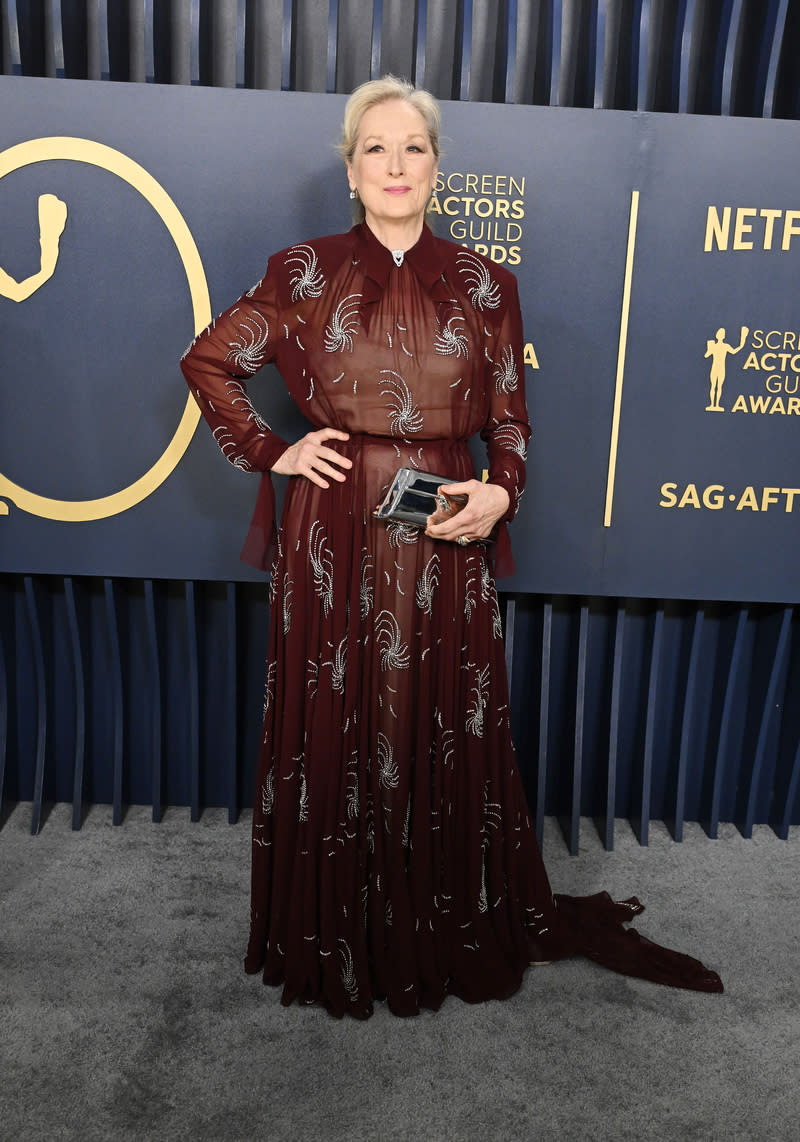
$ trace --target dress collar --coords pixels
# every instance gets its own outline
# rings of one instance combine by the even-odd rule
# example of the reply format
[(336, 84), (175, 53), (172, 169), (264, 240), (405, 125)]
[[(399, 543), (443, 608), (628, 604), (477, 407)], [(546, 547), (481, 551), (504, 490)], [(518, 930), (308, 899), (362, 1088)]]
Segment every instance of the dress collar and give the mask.
[[(362, 264), (365, 276), (361, 304), (362, 319), (367, 328), (373, 304), (381, 299), (391, 271), (396, 270), (391, 251), (380, 243), (364, 221), (354, 227), (352, 233), (355, 239), (354, 257)], [(423, 225), (420, 237), (414, 246), (406, 251), (404, 260), (411, 268), (428, 295), (436, 302), (449, 301), (451, 292), (447, 287), (443, 276), (446, 265), (445, 251), (436, 239), (427, 225)]]

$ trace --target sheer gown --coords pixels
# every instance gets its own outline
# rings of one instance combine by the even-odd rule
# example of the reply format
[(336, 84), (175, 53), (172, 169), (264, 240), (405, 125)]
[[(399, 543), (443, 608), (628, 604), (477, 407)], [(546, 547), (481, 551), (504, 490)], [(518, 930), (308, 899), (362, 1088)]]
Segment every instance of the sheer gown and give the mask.
[[(515, 280), (507, 270), (459, 246), (435, 238), (427, 228), (399, 266), (363, 223), (348, 233), (294, 246), (271, 257), (264, 278), (194, 341), (181, 361), (186, 378), (224, 454), (238, 468), (264, 474), (245, 556), (270, 567), (271, 616), (261, 745), (253, 819), (251, 933), (245, 969), (283, 987), (283, 1001), (321, 1002), (333, 1013), (368, 1017), (379, 998), (400, 1016), (439, 1006), (448, 993), (473, 1001), (511, 996), (529, 963), (583, 953), (619, 971), (699, 990), (721, 990), (720, 979), (697, 961), (649, 943), (623, 924), (642, 909), (635, 899), (618, 904), (604, 894), (586, 898), (552, 897), (514, 758), (500, 617), (490, 560), (509, 570), (504, 521), (494, 549), (435, 541), (408, 525), (376, 521), (372, 513), (399, 466), (417, 467), (458, 481), (475, 475), (467, 440), (479, 431), (487, 445), (490, 480), (508, 489), (512, 518), (523, 490), (525, 453), (530, 430), (525, 406), (521, 319)], [(280, 530), (274, 535), (274, 502), (268, 471), (286, 447), (252, 407), (244, 382), (268, 361), (275, 362), (296, 404), (316, 427), (333, 426), (350, 434), (332, 446), (354, 462), (345, 482), (323, 490), (303, 478), (290, 478)]]

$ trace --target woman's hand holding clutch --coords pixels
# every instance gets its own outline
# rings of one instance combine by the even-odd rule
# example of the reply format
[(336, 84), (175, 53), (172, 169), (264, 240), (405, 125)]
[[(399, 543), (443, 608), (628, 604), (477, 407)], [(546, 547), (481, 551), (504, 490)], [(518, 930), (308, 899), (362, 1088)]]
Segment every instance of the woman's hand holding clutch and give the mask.
[(498, 520), (506, 514), (510, 503), (508, 492), (501, 486), (473, 480), (444, 485), (439, 490), (449, 496), (467, 495), (467, 503), (455, 514), (440, 507), (429, 517), (426, 534), (433, 538), (464, 544), (489, 537)]

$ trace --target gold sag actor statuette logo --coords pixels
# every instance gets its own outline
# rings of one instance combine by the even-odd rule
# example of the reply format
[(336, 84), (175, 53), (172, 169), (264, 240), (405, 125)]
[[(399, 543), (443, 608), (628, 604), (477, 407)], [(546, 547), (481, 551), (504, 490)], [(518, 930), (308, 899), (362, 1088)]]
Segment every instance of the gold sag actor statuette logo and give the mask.
[(705, 358), (711, 358), (710, 375), (710, 390), (709, 403), (706, 407), (707, 412), (723, 412), (724, 410), (720, 402), (726, 375), (726, 363), (728, 355), (738, 354), (744, 346), (749, 332), (748, 327), (742, 325), (739, 345), (735, 349), (725, 341), (726, 333), (725, 328), (718, 328), (715, 339), (707, 340)]
[[(714, 413), (727, 412), (731, 414), (800, 416), (800, 332), (795, 330), (759, 329), (750, 330), (748, 326), (741, 326), (739, 346), (732, 346), (726, 342), (726, 328), (718, 329), (715, 338), (706, 342), (705, 358), (711, 358), (709, 377), (710, 395), (705, 411)], [(722, 388), (726, 381), (727, 358), (740, 352), (746, 345), (748, 350), (738, 375), (729, 379), (729, 384), (741, 389), (722, 406)], [(763, 393), (749, 391), (763, 385)]]
[[(163, 188), (144, 168), (118, 150), (90, 140), (72, 137), (45, 137), (18, 144), (0, 153), (0, 177), (38, 162), (56, 160), (75, 161), (98, 167), (119, 177), (139, 193), (157, 213), (176, 245), (188, 282), (193, 312), (195, 334), (199, 334), (211, 320), (210, 298), (201, 259), (191, 232), (176, 205)], [(181, 460), (193, 436), (201, 412), (190, 393), (180, 421), (165, 451), (143, 475), (127, 487), (101, 498), (78, 501), (58, 500), (33, 493), (16, 484), (0, 473), (0, 495), (30, 514), (53, 520), (79, 522), (104, 518), (123, 512), (144, 500), (164, 482)], [(59, 259), (59, 240), (66, 224), (68, 212), (66, 204), (52, 194), (42, 194), (38, 202), (41, 257), (39, 271), (19, 283), (0, 268), (0, 296), (18, 303), (26, 300), (53, 276)], [(8, 515), (8, 505), (0, 501), (0, 515)]]

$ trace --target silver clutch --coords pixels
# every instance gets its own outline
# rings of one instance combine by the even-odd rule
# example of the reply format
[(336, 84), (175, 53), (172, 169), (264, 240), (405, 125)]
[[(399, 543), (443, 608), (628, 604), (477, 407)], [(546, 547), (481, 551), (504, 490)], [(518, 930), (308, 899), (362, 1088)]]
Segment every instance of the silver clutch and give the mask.
[(405, 467), (398, 470), (383, 501), (373, 514), (379, 519), (399, 521), (425, 529), (429, 517), (439, 509), (454, 515), (467, 503), (468, 497), (464, 495), (448, 495), (437, 492), (440, 486), (460, 482), (444, 476)]

